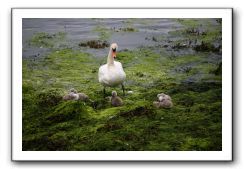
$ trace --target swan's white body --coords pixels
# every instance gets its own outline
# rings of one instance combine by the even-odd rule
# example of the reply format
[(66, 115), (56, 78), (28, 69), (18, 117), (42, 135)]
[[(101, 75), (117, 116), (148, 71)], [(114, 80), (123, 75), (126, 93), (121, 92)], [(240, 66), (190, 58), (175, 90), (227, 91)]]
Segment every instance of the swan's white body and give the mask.
[(123, 83), (126, 77), (126, 75), (124, 71), (121, 63), (116, 61), (114, 61), (114, 64), (108, 64), (102, 65), (99, 69), (99, 81), (103, 86), (107, 86), (112, 87), (117, 86)]
[(122, 85), (126, 78), (126, 75), (124, 71), (121, 63), (117, 61), (114, 61), (114, 57), (116, 57), (115, 52), (112, 52), (112, 49), (116, 49), (117, 48), (117, 44), (112, 44), (110, 48), (110, 50), (108, 55), (107, 64), (100, 66), (98, 74), (98, 78), (100, 83), (104, 86), (113, 87), (120, 85)]

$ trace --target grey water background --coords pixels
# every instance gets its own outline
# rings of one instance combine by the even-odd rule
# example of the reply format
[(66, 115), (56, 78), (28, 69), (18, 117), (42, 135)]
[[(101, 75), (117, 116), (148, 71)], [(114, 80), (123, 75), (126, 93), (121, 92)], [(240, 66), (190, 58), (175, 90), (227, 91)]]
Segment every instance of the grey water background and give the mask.
[[(156, 37), (164, 35), (166, 36), (169, 31), (181, 28), (182, 26), (173, 19), (153, 19), (149, 18), (129, 19), (126, 18), (122, 19), (99, 19), (81, 18), (83, 19), (69, 18), (24, 18), (23, 21), (23, 27), (22, 31), (23, 35), (23, 57), (32, 57), (38, 55), (39, 56), (46, 54), (50, 49), (42, 47), (35, 47), (31, 46), (27, 43), (35, 33), (42, 32), (53, 34), (59, 32), (66, 32), (66, 37), (65, 42), (60, 42), (59, 47), (64, 46), (77, 49), (79, 42), (84, 41), (95, 39), (99, 39), (99, 32), (93, 30), (98, 26), (102, 26), (108, 29), (118, 29), (129, 25), (139, 31), (133, 32), (122, 32), (124, 31), (113, 33), (111, 32), (109, 39), (106, 40), (111, 43), (113, 42), (117, 42), (119, 46), (119, 50), (132, 49), (143, 46), (153, 46), (157, 44), (157, 42), (147, 39), (151, 37)], [(108, 49), (82, 49), (86, 52), (99, 56), (103, 56), (106, 54)]]

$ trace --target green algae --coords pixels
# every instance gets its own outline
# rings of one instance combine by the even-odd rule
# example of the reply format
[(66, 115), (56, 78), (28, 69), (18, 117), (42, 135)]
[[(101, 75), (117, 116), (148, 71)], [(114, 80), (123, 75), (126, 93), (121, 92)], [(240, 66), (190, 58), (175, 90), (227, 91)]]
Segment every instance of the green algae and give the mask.
[[(103, 99), (102, 91), (102, 87), (97, 80), (97, 73), (92, 73), (91, 68), (98, 68), (99, 64), (93, 63), (93, 58), (89, 55), (69, 50), (65, 50), (52, 53), (41, 62), (48, 68), (43, 70), (41, 64), (33, 71), (22, 72), (26, 75), (23, 81), (24, 96), (23, 98), (24, 136), (23, 140), (24, 150), (29, 150), (35, 148), (38, 150), (148, 150), (211, 150), (210, 145), (215, 151), (213, 144), (216, 144), (217, 150), (221, 148), (221, 127), (212, 129), (209, 128), (216, 125), (216, 121), (212, 122), (213, 119), (217, 120), (219, 126), (221, 126), (221, 86), (216, 83), (203, 83), (183, 84), (179, 82), (189, 74), (178, 75), (176, 79), (170, 79), (166, 73), (168, 69), (175, 67), (176, 65), (195, 61), (199, 61), (199, 57), (191, 56), (187, 56), (174, 60), (162, 58), (166, 63), (153, 61), (161, 58), (159, 55), (151, 51), (145, 50), (122, 52), (118, 55), (119, 60), (124, 63), (127, 76), (126, 88), (134, 91), (134, 93), (123, 98), (125, 106), (113, 108), (107, 101)], [(66, 93), (69, 87), (75, 87), (78, 91), (82, 91), (89, 95), (97, 104), (95, 109), (92, 104), (88, 103), (73, 101), (63, 102), (60, 97)], [(169, 110), (158, 110), (152, 107), (152, 102), (156, 99), (156, 95), (161, 92), (170, 94), (174, 103), (174, 107)], [(74, 133), (73, 129), (79, 129), (83, 131), (86, 128), (94, 132), (84, 132)], [(132, 64), (131, 62), (137, 62), (135, 58), (140, 54), (140, 62)], [(141, 65), (143, 62), (151, 65), (149, 68)], [(37, 137), (30, 137), (35, 130)], [(182, 134), (189, 135), (188, 140)], [(25, 63), (23, 70), (28, 70)], [(84, 137), (91, 140), (82, 141)], [(33, 77), (36, 81), (29, 82)], [(77, 65), (82, 63), (82, 69)], [(149, 59), (147, 55), (154, 57)], [(119, 90), (120, 96), (123, 92)], [(203, 72), (206, 67), (202, 67)], [(51, 83), (50, 79), (55, 79)], [(216, 132), (220, 134), (216, 137)], [(159, 72), (158, 67), (162, 68)], [(33, 123), (28, 122), (32, 119)], [(38, 147), (35, 146), (38, 141)], [(70, 138), (66, 135), (71, 135)]]
[(177, 19), (176, 21), (181, 24), (184, 28), (177, 30), (173, 30), (168, 33), (173, 37), (177, 36), (179, 40), (174, 40), (171, 45), (173, 49), (187, 48), (191, 48), (198, 52), (208, 52), (221, 53), (222, 49), (222, 43), (221, 45), (222, 37), (222, 22), (220, 22), (217, 18), (215, 23), (211, 22), (207, 19)]
[(98, 33), (99, 39), (100, 40), (106, 40), (110, 38), (111, 36), (111, 30), (107, 28), (107, 27), (102, 24), (97, 25), (99, 26), (93, 27), (95, 28), (91, 31)]
[(64, 32), (59, 32), (52, 34), (44, 32), (37, 32), (39, 33), (35, 33), (31, 39), (29, 41), (29, 45), (35, 46), (38, 47), (46, 47), (50, 48), (51, 47), (55, 47), (55, 44), (60, 41), (65, 39), (66, 35), (66, 33)]

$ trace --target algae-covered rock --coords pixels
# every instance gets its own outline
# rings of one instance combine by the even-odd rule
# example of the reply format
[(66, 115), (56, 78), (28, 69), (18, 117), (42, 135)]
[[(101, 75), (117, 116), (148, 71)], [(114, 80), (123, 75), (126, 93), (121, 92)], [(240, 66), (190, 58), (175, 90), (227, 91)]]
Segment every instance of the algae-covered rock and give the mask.
[(88, 122), (90, 118), (90, 116), (93, 110), (88, 106), (86, 106), (83, 102), (71, 101), (66, 101), (68, 102), (64, 102), (55, 107), (53, 111), (45, 118), (45, 123), (49, 123), (50, 124), (63, 122), (73, 120), (79, 121), (83, 124)]
[(44, 107), (49, 107), (57, 105), (62, 99), (62, 94), (63, 92), (59, 89), (54, 89), (56, 88), (52, 89), (53, 88), (49, 89), (46, 89), (42, 91), (38, 95), (38, 99), (39, 105)]
[(80, 41), (79, 46), (84, 47), (88, 47), (97, 49), (109, 47), (109, 43), (107, 41), (97, 40), (92, 40), (85, 42), (81, 42)]
[(130, 118), (139, 116), (143, 116), (150, 117), (155, 116), (155, 114), (154, 110), (147, 107), (137, 107), (134, 109), (129, 110), (131, 111), (121, 111), (119, 115), (120, 116), (127, 118)]

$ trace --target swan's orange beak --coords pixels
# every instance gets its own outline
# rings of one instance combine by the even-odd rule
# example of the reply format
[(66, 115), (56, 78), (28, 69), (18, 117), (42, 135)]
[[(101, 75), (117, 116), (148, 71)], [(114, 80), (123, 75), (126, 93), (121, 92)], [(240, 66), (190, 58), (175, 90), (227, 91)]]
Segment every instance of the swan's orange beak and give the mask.
[(116, 58), (116, 52), (113, 51), (112, 54), (113, 57)]

